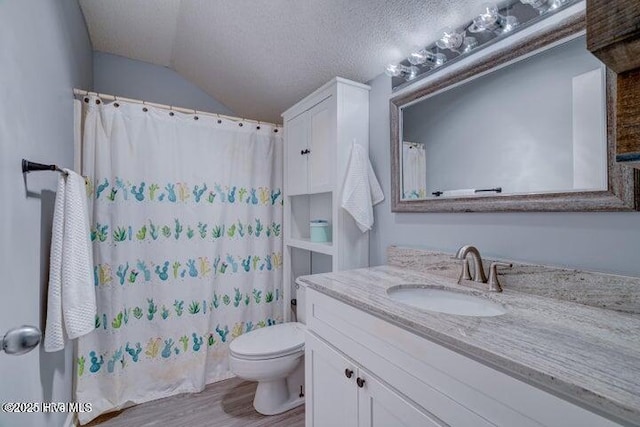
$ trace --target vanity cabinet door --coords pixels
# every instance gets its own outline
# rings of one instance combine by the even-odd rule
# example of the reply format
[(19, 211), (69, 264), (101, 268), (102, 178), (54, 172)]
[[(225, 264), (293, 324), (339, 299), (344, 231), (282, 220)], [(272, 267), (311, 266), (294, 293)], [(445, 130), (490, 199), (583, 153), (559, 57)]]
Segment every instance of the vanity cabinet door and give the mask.
[(286, 131), (286, 169), (286, 186), (285, 190), (287, 195), (291, 195), (306, 194), (308, 189), (307, 183), (308, 167), (308, 154), (305, 154), (309, 144), (309, 117), (307, 113), (303, 113), (286, 122), (285, 133)]
[(333, 96), (324, 100), (312, 108), (308, 112), (310, 132), (310, 138), (308, 160), (308, 187), (309, 193), (316, 193), (330, 191), (333, 189), (333, 180), (334, 162), (335, 138), (331, 135), (335, 135), (333, 123), (333, 113), (334, 97)]
[(359, 422), (358, 427), (387, 427), (391, 426), (398, 427), (442, 427), (447, 425), (439, 420), (434, 416), (421, 410), (405, 398), (394, 391), (384, 384), (373, 377), (361, 368), (358, 373), (358, 378), (364, 381), (359, 389)]
[(306, 427), (353, 427), (358, 425), (358, 389), (356, 385), (357, 367), (339, 353), (311, 334), (307, 332), (305, 344), (305, 351)]

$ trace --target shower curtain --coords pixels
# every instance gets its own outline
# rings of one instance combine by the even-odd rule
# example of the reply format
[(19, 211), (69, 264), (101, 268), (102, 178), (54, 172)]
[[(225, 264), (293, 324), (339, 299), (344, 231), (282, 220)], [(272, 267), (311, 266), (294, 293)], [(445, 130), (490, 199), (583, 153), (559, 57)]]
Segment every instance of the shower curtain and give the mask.
[(82, 172), (87, 178), (87, 191), (90, 196), (95, 285), (98, 309), (93, 332), (79, 340), (76, 355), (76, 401), (92, 403), (93, 412), (79, 414), (80, 422), (86, 423), (103, 412), (179, 393), (200, 391), (208, 383), (232, 377), (228, 365), (228, 345), (233, 339), (246, 332), (282, 321), (282, 153), (281, 133), (275, 127), (180, 113), (138, 104), (118, 102), (107, 104), (94, 97), (87, 97), (83, 105)]
[(404, 141), (402, 154), (403, 196), (404, 199), (423, 199), (427, 197), (426, 184), (426, 153), (425, 144)]

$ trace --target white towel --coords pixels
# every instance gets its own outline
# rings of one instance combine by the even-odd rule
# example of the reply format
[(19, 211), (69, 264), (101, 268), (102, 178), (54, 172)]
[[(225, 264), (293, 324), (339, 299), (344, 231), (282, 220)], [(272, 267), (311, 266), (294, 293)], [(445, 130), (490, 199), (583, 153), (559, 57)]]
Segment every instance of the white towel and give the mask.
[(53, 221), (46, 326), (44, 341), (45, 351), (51, 352), (63, 349), (67, 339), (73, 339), (91, 332), (95, 328), (96, 301), (92, 270), (92, 258), (86, 194), (84, 178), (70, 170), (65, 169), (66, 176), (61, 174), (58, 184)]
[(360, 145), (354, 142), (347, 171), (342, 194), (342, 202), (341, 206), (353, 217), (357, 225), (363, 233), (371, 229), (374, 222), (373, 210), (373, 206), (385, 199), (374, 172), (365, 149)]

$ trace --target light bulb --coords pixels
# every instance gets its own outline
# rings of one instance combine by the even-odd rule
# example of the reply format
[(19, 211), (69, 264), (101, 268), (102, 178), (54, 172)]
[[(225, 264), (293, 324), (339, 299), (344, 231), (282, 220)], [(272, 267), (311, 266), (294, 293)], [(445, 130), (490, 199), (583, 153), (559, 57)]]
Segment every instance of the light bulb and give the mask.
[(497, 34), (505, 33), (511, 31), (518, 26), (518, 19), (514, 16), (503, 16), (499, 14), (499, 9), (495, 4), (485, 3), (482, 8), (482, 12), (474, 19), (472, 24), (468, 29), (470, 32), (475, 33), (483, 31), (491, 31)]
[(502, 25), (502, 33), (506, 33), (511, 31), (516, 28), (519, 24), (518, 19), (514, 16), (506, 16), (503, 21), (501, 25)]
[(440, 53), (437, 53), (433, 55), (432, 62), (434, 68), (442, 65), (446, 62), (447, 58), (444, 54)]
[(415, 52), (414, 52), (409, 55), (408, 60), (412, 65), (420, 65), (424, 64), (427, 60), (428, 56), (427, 52), (424, 50), (420, 50)]
[(465, 37), (463, 42), (462, 49), (462, 53), (466, 53), (472, 50), (478, 46), (477, 38), (473, 37)]
[(500, 16), (498, 12), (498, 7), (494, 4), (489, 3), (485, 3), (482, 7), (482, 12), (473, 21), (476, 27), (481, 31), (492, 30), (496, 28), (499, 24)]
[(391, 77), (403, 77), (407, 80), (411, 80), (418, 76), (420, 71), (418, 67), (414, 66), (408, 67), (404, 65), (400, 64), (396, 65), (397, 64), (388, 64), (385, 70), (385, 74)]
[(569, 1), (567, 0), (549, 0), (550, 5), (549, 10), (550, 11), (552, 11), (559, 8), (564, 5)]
[(456, 50), (462, 45), (464, 37), (464, 32), (460, 33), (449, 27), (445, 27), (441, 32), (443, 37), (436, 41), (436, 44), (439, 48), (444, 49)]
[(420, 72), (419, 68), (412, 65), (411, 67), (406, 67), (407, 70), (404, 78), (407, 80), (412, 80), (416, 78)]
[(413, 53), (409, 56), (408, 61), (413, 65), (420, 65), (425, 66), (436, 67), (441, 65), (445, 63), (447, 59), (445, 55), (441, 53), (435, 54), (424, 49)]
[(550, 6), (550, 1), (548, 0), (520, 0), (521, 3), (527, 5), (531, 6), (539, 12), (539, 14), (542, 14), (548, 10)]
[(402, 73), (400, 66), (395, 64), (388, 64), (385, 69), (385, 74), (391, 77), (397, 77), (401, 75)]
[(405, 80), (409, 81), (414, 79), (418, 76), (419, 72), (419, 68), (415, 66), (410, 66), (412, 67), (404, 67), (405, 69)]
[(521, 4), (529, 5), (538, 11), (539, 14), (543, 14), (547, 12), (552, 11), (564, 5), (568, 0), (520, 0)]

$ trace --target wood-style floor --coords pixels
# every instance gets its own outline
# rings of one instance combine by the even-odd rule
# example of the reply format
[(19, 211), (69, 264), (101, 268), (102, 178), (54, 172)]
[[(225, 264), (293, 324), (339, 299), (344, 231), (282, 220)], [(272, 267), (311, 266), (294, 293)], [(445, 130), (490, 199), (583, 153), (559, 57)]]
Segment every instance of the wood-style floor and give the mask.
[(227, 380), (209, 385), (201, 393), (193, 394), (183, 394), (142, 404), (117, 412), (103, 415), (86, 425), (93, 427), (141, 427), (150, 426), (175, 427), (304, 427), (304, 405), (279, 415), (271, 416), (264, 416), (256, 412), (252, 403), (257, 383), (249, 382), (236, 378)]

